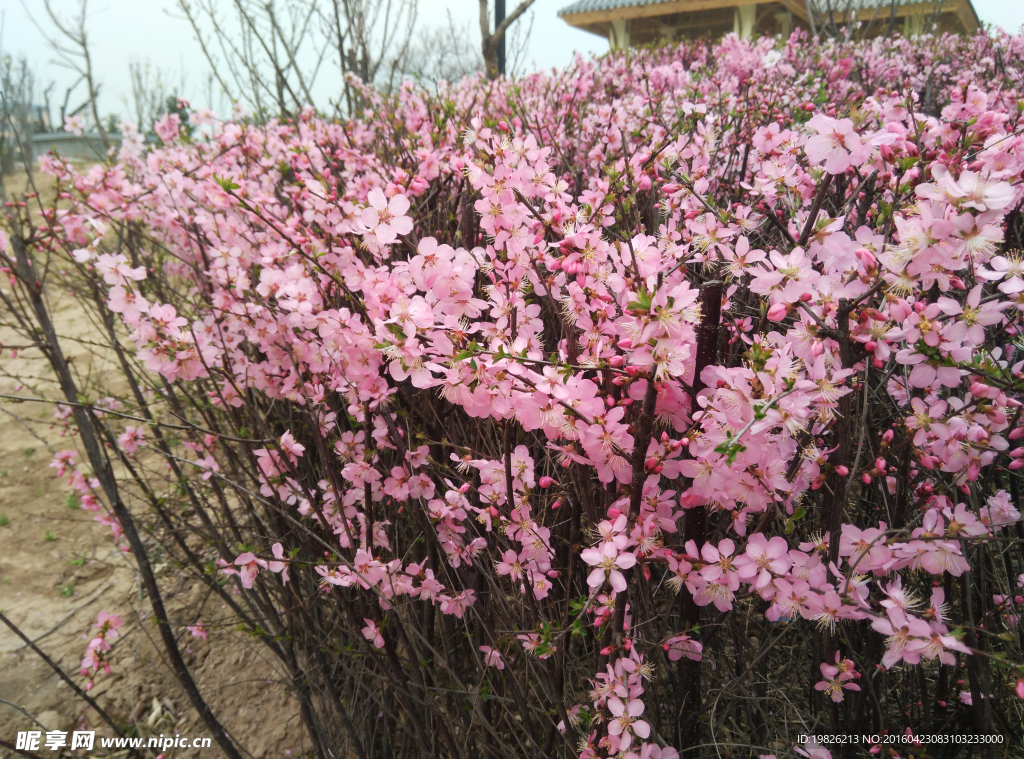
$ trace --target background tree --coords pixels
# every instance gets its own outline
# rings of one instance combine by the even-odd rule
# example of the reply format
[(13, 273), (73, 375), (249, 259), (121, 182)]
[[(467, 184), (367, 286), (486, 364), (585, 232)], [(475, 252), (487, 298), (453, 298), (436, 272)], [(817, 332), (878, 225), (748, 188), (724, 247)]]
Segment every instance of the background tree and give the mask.
[[(336, 115), (351, 112), (360, 99), (348, 76), (375, 85), (387, 93), (394, 89), (407, 67), (417, 15), (417, 0), (334, 0), (318, 3), (313, 0), (254, 2), (235, 0), (227, 4), (228, 10), (213, 0), (179, 0), (178, 6), (188, 19), (221, 91), (233, 101), (247, 105), (259, 118), (297, 113), (303, 106), (332, 109)], [(332, 71), (341, 76), (340, 86), (329, 90), (342, 93), (337, 98), (317, 96), (317, 83)]]
[(534, 0), (523, 0), (504, 20), (497, 22), (493, 32), (491, 32), (491, 23), (488, 0), (479, 0), (480, 18), (480, 25), (482, 40), (481, 48), (485, 66), (485, 70), (489, 79), (496, 79), (500, 75), (499, 71), (498, 50), (501, 42), (510, 28), (533, 4)]
[[(8, 54), (0, 57), (0, 153), (0, 170), (6, 175), (31, 157), (30, 141), (32, 134), (50, 130), (48, 106), (35, 104), (36, 77), (24, 56), (16, 61)], [(48, 97), (53, 85), (51, 84), (44, 93), (44, 101), (48, 101)]]

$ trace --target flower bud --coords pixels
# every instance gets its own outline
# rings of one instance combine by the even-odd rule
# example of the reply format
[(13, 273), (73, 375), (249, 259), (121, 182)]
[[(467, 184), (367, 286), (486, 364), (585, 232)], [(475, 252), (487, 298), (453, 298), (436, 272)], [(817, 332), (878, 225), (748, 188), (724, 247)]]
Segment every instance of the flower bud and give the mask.
[(767, 318), (771, 321), (780, 321), (788, 315), (790, 307), (784, 303), (777, 303), (770, 307), (767, 313)]
[(855, 255), (863, 266), (865, 271), (872, 272), (877, 268), (877, 259), (867, 248), (859, 248), (855, 251)]
[(549, 476), (541, 476), (538, 481), (539, 487), (544, 488), (548, 488), (558, 483), (554, 479)]
[(844, 477), (849, 475), (849, 468), (843, 465), (840, 465), (835, 468), (836, 473), (840, 476)]
[(970, 389), (971, 394), (977, 397), (994, 398), (997, 396), (999, 391), (995, 389), (983, 382), (978, 381), (971, 384)]

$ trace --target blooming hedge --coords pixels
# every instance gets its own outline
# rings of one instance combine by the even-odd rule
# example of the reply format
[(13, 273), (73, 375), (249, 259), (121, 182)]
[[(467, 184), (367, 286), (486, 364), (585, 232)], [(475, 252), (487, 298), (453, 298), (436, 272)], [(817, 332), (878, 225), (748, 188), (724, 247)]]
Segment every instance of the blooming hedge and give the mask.
[[(801, 733), (1000, 735), (1021, 741), (1020, 516), (1022, 329), (1022, 37), (880, 39), (862, 43), (810, 42), (800, 35), (623, 52), (515, 81), (466, 80), (431, 93), (409, 83), (391, 100), (362, 87), (363, 110), (343, 123), (303, 115), (258, 125), (193, 112), (194, 138), (173, 115), (159, 123), (160, 147), (145, 149), (129, 128), (117, 159), (81, 174), (55, 157), (40, 163), (58, 181), (59, 199), (40, 216), (25, 206), (10, 233), (25, 242), (38, 283), (5, 252), (13, 290), (63, 286), (79, 294), (117, 356), (125, 386), (79, 389), (76, 408), (89, 410), (148, 536), (230, 604), (230, 620), (207, 608), (173, 622), (179, 634), (236, 624), (266, 644), (291, 682), (318, 755), (659, 757), (788, 754)], [(67, 453), (60, 462), (87, 506), (121, 532), (97, 483)], [(833, 755), (813, 740), (794, 749), (808, 757)], [(102, 668), (101, 646), (89, 648), (93, 672)], [(961, 749), (929, 745), (929, 757)]]

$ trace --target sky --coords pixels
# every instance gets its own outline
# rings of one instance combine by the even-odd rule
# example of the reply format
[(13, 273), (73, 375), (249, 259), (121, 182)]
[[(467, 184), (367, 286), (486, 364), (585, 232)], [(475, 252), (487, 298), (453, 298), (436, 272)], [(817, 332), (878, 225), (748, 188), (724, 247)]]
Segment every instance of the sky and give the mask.
[[(223, 103), (208, 102), (206, 81), (208, 66), (189, 25), (173, 0), (89, 0), (87, 29), (97, 79), (101, 84), (100, 111), (104, 117), (111, 112), (125, 117), (130, 111), (121, 99), (130, 95), (129, 61), (149, 62), (153, 69), (162, 71), (165, 81), (191, 99), (193, 106), (210, 106), (223, 113)], [(55, 82), (55, 93), (51, 98), (55, 112), (74, 76), (56, 61), (56, 56), (48, 49), (45, 37), (31, 19), (45, 30), (52, 29), (41, 0), (0, 0), (0, 50), (17, 58), (24, 54), (43, 83)], [(527, 53), (527, 70), (567, 66), (576, 51), (597, 55), (608, 50), (606, 39), (569, 27), (556, 13), (573, 0), (536, 0), (531, 10), (533, 22)], [(464, 24), (474, 43), (478, 44), (478, 0), (419, 0), (419, 26), (424, 27), (444, 25), (449, 11), (457, 24)], [(1024, 0), (972, 0), (982, 22), (1017, 31), (1024, 23)], [(52, 0), (53, 7), (65, 16), (72, 16), (80, 0)], [(517, 0), (505, 0), (510, 11)], [(82, 87), (70, 98), (75, 102)]]

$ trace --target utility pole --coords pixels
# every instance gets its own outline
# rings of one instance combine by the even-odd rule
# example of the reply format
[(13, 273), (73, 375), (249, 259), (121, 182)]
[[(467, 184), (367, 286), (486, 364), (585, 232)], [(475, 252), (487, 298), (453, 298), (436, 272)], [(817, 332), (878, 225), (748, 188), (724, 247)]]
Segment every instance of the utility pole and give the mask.
[[(497, 67), (499, 76), (505, 75), (506, 71), (506, 50), (505, 35), (502, 35), (497, 46)], [(497, 29), (506, 17), (505, 0), (495, 0), (495, 13), (494, 28)]]

